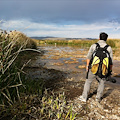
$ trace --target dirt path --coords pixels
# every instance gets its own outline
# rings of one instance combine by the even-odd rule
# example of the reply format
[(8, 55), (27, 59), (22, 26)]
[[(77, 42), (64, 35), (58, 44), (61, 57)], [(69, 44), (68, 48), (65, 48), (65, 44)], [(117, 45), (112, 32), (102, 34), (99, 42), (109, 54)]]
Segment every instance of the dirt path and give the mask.
[(106, 82), (102, 101), (99, 103), (95, 102), (95, 99), (98, 82), (95, 80), (93, 81), (89, 96), (87, 103), (81, 103), (77, 98), (82, 94), (83, 88), (85, 81), (86, 72), (85, 71), (85, 66), (86, 62), (85, 59), (87, 51), (79, 48), (68, 48), (70, 47), (65, 48), (47, 47), (43, 47), (39, 49), (43, 49), (45, 53), (41, 58), (41, 56), (37, 56), (32, 62), (29, 66), (28, 70), (30, 75), (36, 79), (43, 78), (46, 82), (46, 87), (48, 87), (55, 90), (64, 91), (67, 99), (69, 102), (73, 104), (73, 109), (77, 114), (78, 112), (78, 120), (96, 120), (101, 119), (99, 120), (104, 120), (108, 119), (111, 120), (115, 119), (116, 120), (120, 120), (120, 73), (119, 71), (120, 61), (118, 61), (114, 60), (113, 75), (117, 80), (117, 83), (114, 83)]

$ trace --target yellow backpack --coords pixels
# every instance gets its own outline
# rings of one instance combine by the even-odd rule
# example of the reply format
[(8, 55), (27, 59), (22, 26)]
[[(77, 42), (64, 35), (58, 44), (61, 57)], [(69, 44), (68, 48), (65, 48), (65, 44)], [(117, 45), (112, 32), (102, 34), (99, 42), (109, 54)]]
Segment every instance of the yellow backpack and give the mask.
[(102, 49), (98, 43), (94, 43), (96, 44), (96, 50), (93, 52), (92, 57), (90, 61), (90, 64), (91, 72), (96, 75), (100, 77), (100, 78), (104, 78), (108, 76), (107, 75), (109, 74), (110, 66), (109, 64), (110, 60), (110, 56), (108, 51), (107, 50), (107, 49), (109, 45), (107, 45), (103, 48)]

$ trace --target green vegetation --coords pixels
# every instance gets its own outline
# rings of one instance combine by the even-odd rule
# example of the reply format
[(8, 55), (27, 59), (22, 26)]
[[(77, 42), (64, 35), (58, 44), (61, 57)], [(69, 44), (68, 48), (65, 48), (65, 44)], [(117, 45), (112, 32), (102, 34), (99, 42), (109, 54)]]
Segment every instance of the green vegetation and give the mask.
[(1, 117), (1, 119), (8, 120), (6, 119), (19, 120), (23, 120), (21, 119), (28, 120), (30, 119), (35, 120), (37, 119), (42, 120), (54, 120), (52, 119), (62, 120), (66, 119), (67, 120), (73, 120), (75, 119), (77, 114), (75, 114), (72, 110), (72, 104), (69, 105), (66, 100), (64, 93), (57, 93), (52, 91), (48, 93), (48, 92), (49, 91), (45, 90), (43, 95), (42, 98), (39, 96), (34, 94), (28, 95), (22, 95), (21, 99), (21, 103), (15, 102), (14, 105), (6, 107), (5, 107), (0, 111)]
[[(85, 47), (89, 47), (93, 44), (97, 42), (99, 40), (73, 40), (75, 39), (71, 40), (35, 40), (34, 38), (34, 40), (37, 44), (38, 47), (40, 44), (46, 44), (44, 43), (49, 44), (51, 44), (56, 45), (54, 44), (61, 45), (65, 45), (74, 46)], [(120, 46), (120, 39), (108, 39), (107, 43), (113, 48), (119, 48)]]
[(89, 40), (91, 41), (87, 40), (35, 40), (38, 46), (41, 44), (45, 44), (45, 43), (47, 44), (51, 44), (56, 45), (54, 44), (60, 45), (64, 45), (75, 46), (84, 47), (88, 47), (92, 45), (94, 43), (98, 41), (96, 40)]

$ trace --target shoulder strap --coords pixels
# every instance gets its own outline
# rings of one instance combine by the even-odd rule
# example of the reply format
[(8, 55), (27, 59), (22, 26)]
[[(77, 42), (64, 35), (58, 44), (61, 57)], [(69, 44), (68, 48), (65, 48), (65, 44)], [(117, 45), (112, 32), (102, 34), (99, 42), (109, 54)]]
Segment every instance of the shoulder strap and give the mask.
[(110, 45), (108, 45), (107, 44), (104, 48), (106, 51), (109, 46)]
[(100, 48), (100, 45), (98, 43), (94, 43), (96, 44), (96, 49)]

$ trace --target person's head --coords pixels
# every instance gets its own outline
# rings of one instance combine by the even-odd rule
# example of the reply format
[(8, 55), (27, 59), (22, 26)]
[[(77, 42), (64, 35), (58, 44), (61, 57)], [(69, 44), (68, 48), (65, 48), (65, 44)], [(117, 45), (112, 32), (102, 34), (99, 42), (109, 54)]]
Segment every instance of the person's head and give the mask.
[(101, 32), (99, 36), (100, 40), (102, 40), (106, 41), (108, 37), (108, 36), (105, 32)]

